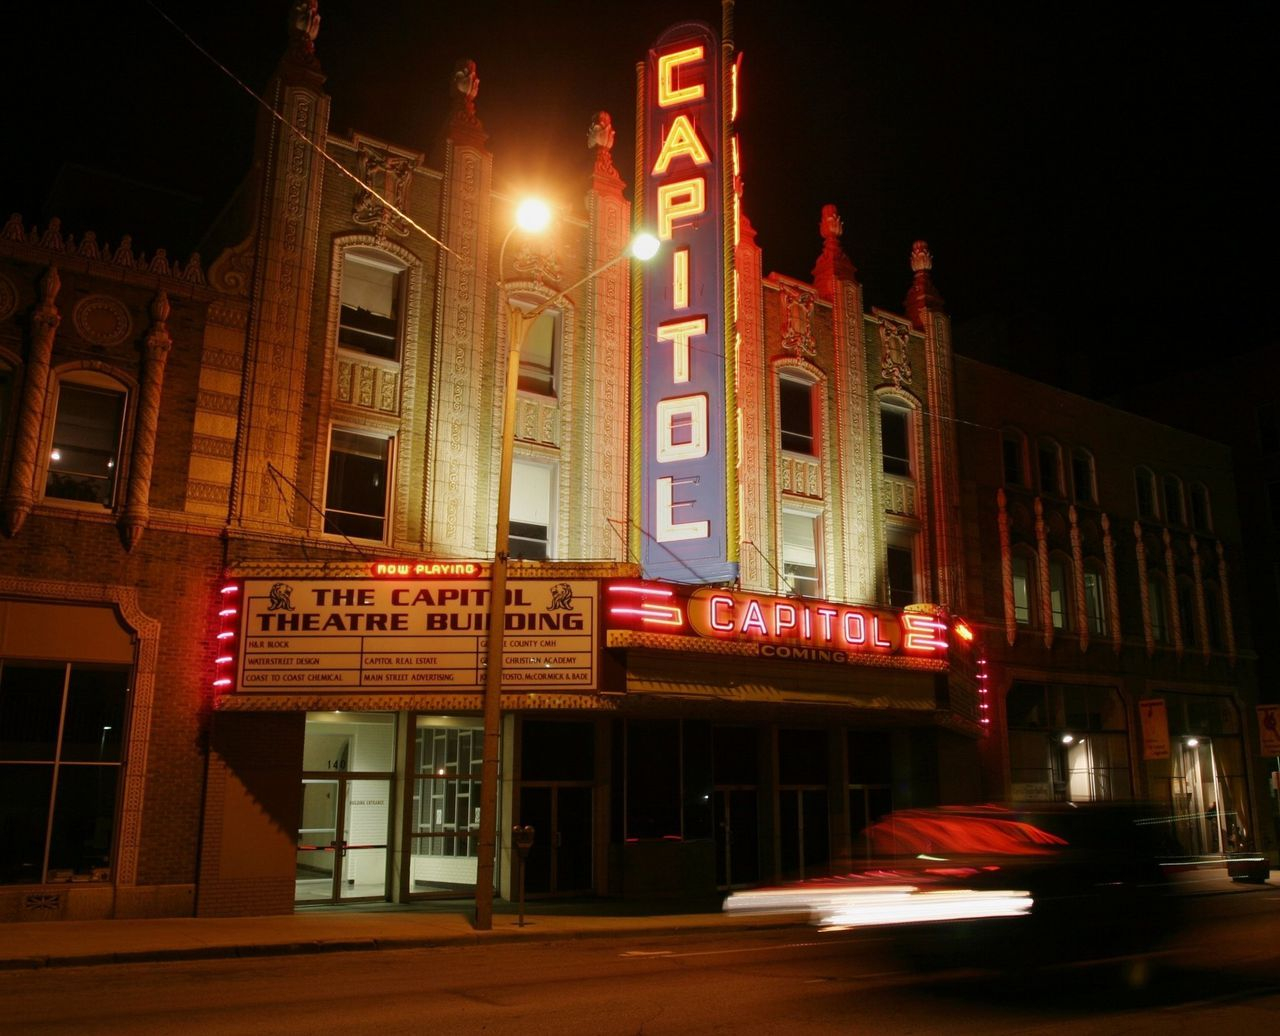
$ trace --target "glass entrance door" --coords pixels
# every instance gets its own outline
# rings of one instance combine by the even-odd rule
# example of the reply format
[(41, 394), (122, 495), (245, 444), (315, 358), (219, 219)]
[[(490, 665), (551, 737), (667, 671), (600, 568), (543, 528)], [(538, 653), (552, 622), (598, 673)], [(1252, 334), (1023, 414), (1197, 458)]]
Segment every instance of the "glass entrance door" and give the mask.
[(521, 824), (534, 826), (535, 840), (525, 864), (525, 890), (527, 894), (553, 895), (586, 892), (592, 889), (592, 789), (590, 785), (524, 786), (521, 791)]
[(391, 781), (382, 779), (365, 779), (342, 776), (332, 780), (304, 778), (302, 788), (302, 815), (298, 833), (294, 897), (300, 902), (334, 902), (353, 899), (384, 899), (387, 891), (387, 843)]
[(828, 874), (830, 857), (829, 839), (828, 796), (825, 788), (782, 788), (779, 792), (779, 820), (782, 879), (795, 880)]
[(759, 881), (759, 854), (757, 790), (753, 788), (716, 788), (715, 801), (717, 886), (722, 889), (746, 887)]

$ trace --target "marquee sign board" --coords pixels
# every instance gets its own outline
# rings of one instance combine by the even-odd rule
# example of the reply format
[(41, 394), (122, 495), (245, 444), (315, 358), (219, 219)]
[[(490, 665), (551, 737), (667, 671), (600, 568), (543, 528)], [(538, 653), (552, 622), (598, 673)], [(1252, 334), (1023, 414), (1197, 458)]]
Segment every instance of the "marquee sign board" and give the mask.
[(643, 212), (663, 245), (658, 257), (646, 266), (642, 275), (643, 337), (639, 375), (642, 414), (639, 516), (641, 566), (647, 578), (703, 583), (731, 582), (737, 577), (736, 543), (731, 542), (729, 515), (737, 500), (728, 473), (729, 356), (725, 312), (726, 271), (725, 242), (722, 64), (719, 42), (712, 29), (700, 23), (686, 23), (668, 30), (650, 51), (644, 79)]
[[(373, 691), (480, 691), (484, 687), (489, 595), (489, 581), (469, 579), (338, 579), (328, 580), (246, 580), (241, 589), (234, 663), (234, 688), (239, 694), (366, 690)], [(596, 690), (597, 681), (598, 584), (595, 580), (515, 579), (508, 582), (502, 688), (509, 691)]]

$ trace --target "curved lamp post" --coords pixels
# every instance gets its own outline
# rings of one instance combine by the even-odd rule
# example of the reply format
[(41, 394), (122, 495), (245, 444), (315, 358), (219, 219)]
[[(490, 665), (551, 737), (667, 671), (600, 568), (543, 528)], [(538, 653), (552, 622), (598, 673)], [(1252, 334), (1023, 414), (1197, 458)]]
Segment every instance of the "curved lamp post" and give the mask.
[(530, 198), (517, 206), (516, 221), (503, 239), (499, 254), (497, 290), (500, 300), (506, 304), (508, 321), (508, 351), (495, 534), (495, 555), (491, 570), (487, 633), (485, 682), (483, 704), (483, 743), (474, 926), (477, 930), (491, 930), (496, 842), (502, 671), (506, 610), (506, 589), (510, 527), (510, 502), (514, 445), (514, 428), (521, 348), (537, 318), (577, 288), (626, 259), (647, 260), (655, 255), (660, 244), (654, 235), (638, 233), (621, 253), (528, 311), (512, 303), (506, 294), (503, 278), (506, 246), (515, 232), (540, 233), (550, 224), (551, 213), (547, 204)]

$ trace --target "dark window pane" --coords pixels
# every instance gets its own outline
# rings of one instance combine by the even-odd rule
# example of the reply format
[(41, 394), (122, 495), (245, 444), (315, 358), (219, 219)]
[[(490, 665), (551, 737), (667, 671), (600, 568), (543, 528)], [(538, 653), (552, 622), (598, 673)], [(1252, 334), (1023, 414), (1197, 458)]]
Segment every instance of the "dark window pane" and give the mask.
[(522, 725), (521, 758), (521, 775), (523, 779), (547, 781), (592, 780), (594, 775), (594, 725), (588, 722), (561, 722), (537, 720), (526, 720)]
[(54, 760), (62, 703), (66, 666), (36, 666), (5, 663), (0, 674), (0, 760)]
[(1139, 518), (1155, 518), (1155, 502), (1153, 482), (1151, 473), (1145, 469), (1138, 469), (1135, 473), (1135, 487)]
[(887, 549), (887, 564), (890, 604), (894, 607), (902, 607), (915, 602), (913, 551), (908, 547), (891, 545)]
[(628, 722), (626, 753), (627, 778), (626, 791), (627, 799), (626, 834), (629, 839), (648, 838), (681, 837), (680, 815), (681, 799), (679, 768), (679, 722), (674, 720), (637, 721)]
[(685, 720), (682, 726), (683, 834), (686, 839), (711, 838), (713, 833), (712, 804), (713, 791), (712, 768), (712, 729), (709, 721)]
[(1010, 485), (1025, 486), (1025, 479), (1023, 457), (1023, 444), (1020, 437), (1009, 435), (1004, 438), (1002, 443), (1003, 455), (1004, 481)]
[(811, 455), (816, 453), (814, 444), (812, 386), (806, 383), (783, 377), (779, 383), (781, 445), (784, 449)]
[(59, 387), (56, 419), (45, 495), (62, 499), (89, 501), (110, 507), (113, 501), (124, 400), (123, 393), (64, 382)]
[(61, 758), (65, 761), (120, 761), (128, 682), (128, 670), (99, 669), (76, 665), (72, 669), (69, 685)]
[(509, 539), (508, 550), (511, 557), (529, 560), (548, 560), (548, 529), (545, 525), (511, 520), (509, 527)]
[(827, 733), (823, 730), (784, 730), (778, 732), (778, 757), (779, 781), (783, 784), (826, 784), (828, 771)]
[(1059, 465), (1059, 456), (1057, 447), (1051, 444), (1041, 444), (1038, 451), (1040, 483), (1041, 492), (1052, 494), (1057, 494), (1060, 490)]
[(0, 764), (0, 883), (38, 883), (42, 880), (43, 858), (53, 773), (53, 766)]
[(906, 476), (910, 474), (909, 427), (907, 412), (894, 407), (882, 406), (881, 411), (882, 462), (884, 473)]
[(118, 766), (79, 765), (59, 767), (49, 857), (49, 876), (51, 880), (70, 875), (91, 875), (98, 870), (98, 877), (105, 879), (110, 860), (116, 793), (120, 770)]
[(850, 783), (864, 785), (888, 785), (892, 783), (891, 753), (891, 743), (889, 734), (878, 732), (850, 731), (848, 737), (848, 766)]
[(1015, 683), (1009, 691), (1006, 702), (1007, 725), (1011, 728), (1025, 728), (1042, 729), (1048, 726), (1048, 714), (1046, 710), (1045, 689), (1041, 684)]
[(714, 780), (717, 785), (755, 785), (758, 780), (758, 731), (752, 727), (716, 727), (713, 732), (714, 746)]
[(332, 435), (326, 500), (325, 531), (372, 539), (382, 539), (386, 510), (389, 439), (334, 429)]
[(1092, 459), (1087, 455), (1078, 453), (1073, 455), (1072, 462), (1072, 474), (1075, 499), (1082, 502), (1093, 502), (1095, 497)]

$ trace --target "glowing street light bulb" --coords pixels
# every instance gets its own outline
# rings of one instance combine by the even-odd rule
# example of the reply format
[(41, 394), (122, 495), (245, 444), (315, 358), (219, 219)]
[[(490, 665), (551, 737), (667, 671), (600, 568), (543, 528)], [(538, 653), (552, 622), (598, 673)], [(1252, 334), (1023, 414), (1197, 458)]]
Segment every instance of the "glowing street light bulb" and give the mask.
[(552, 214), (549, 206), (546, 202), (536, 198), (527, 198), (520, 202), (516, 211), (516, 223), (521, 230), (530, 233), (539, 233), (546, 229), (550, 223)]
[(630, 250), (633, 257), (642, 261), (646, 261), (655, 256), (661, 244), (657, 237), (651, 234), (642, 232), (637, 234), (632, 241)]

